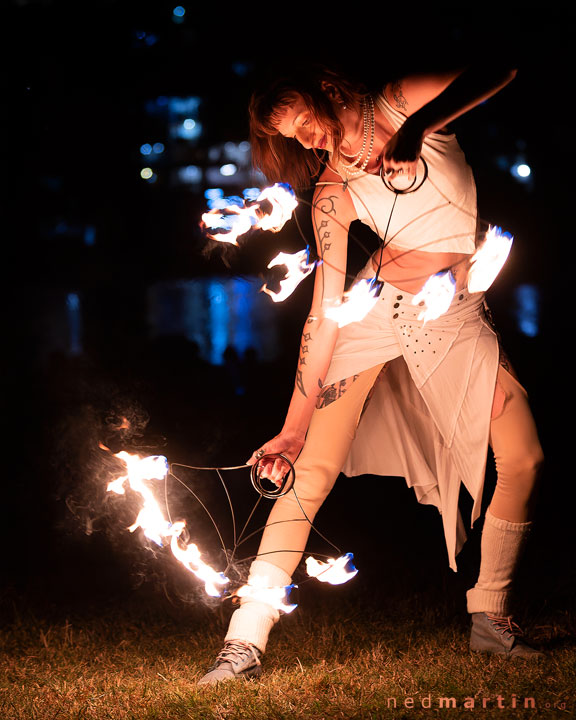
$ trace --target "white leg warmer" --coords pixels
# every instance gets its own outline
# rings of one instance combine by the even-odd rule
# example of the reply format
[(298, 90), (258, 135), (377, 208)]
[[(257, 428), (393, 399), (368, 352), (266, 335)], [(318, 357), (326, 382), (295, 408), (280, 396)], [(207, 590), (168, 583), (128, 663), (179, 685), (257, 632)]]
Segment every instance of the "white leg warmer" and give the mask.
[[(242, 598), (240, 607), (232, 615), (225, 641), (234, 640), (240, 640), (251, 643), (264, 653), (270, 631), (279, 618), (280, 612), (267, 603), (260, 602), (250, 598)], [(268, 562), (256, 559), (251, 566), (249, 580), (257, 576), (267, 577), (267, 584), (272, 587), (291, 585), (291, 578), (284, 570)]]
[(481, 542), (481, 556), (479, 577), (476, 585), (467, 592), (467, 608), (469, 613), (485, 612), (502, 617), (510, 615), (510, 599), (512, 584), (521, 554), (533, 522), (524, 522), (518, 523), (500, 519), (492, 515), (489, 508), (486, 513)]

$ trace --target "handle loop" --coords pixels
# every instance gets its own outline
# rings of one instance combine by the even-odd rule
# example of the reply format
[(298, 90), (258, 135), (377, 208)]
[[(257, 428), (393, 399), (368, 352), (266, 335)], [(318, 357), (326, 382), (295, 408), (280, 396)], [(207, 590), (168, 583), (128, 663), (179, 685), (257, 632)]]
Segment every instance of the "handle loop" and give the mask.
[[(275, 499), (285, 496), (291, 489), (295, 479), (295, 470), (293, 464), (286, 456), (281, 453), (272, 453), (264, 455), (253, 464), (250, 471), (250, 476), (252, 484), (256, 491), (264, 497), (270, 499)], [(284, 476), (280, 485), (271, 490), (264, 487), (262, 482), (265, 478), (261, 478), (261, 463), (268, 460), (280, 458), (290, 466), (289, 470)]]

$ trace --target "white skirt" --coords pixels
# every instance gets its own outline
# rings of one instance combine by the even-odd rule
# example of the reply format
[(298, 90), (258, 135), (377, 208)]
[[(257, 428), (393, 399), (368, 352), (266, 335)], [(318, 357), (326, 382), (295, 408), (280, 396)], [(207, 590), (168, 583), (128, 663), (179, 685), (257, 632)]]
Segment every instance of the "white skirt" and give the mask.
[[(470, 526), (480, 514), (489, 438), (490, 421), (499, 359), (498, 338), (485, 316), (484, 293), (457, 292), (448, 311), (436, 320), (425, 323), (417, 320), (422, 308), (412, 304), (413, 295), (386, 283), (376, 305), (362, 321), (351, 323), (340, 330), (325, 386), (382, 363), (389, 363), (386, 371), (380, 377), (359, 424), (348, 458), (342, 470), (348, 476), (367, 474), (405, 477), (409, 487), (413, 487), (419, 502), (436, 506), (442, 515), (445, 537), (451, 569), (456, 570), (456, 557), (467, 537), (458, 507), (459, 487), (464, 484), (474, 501)], [(374, 275), (369, 263), (359, 277), (363, 279)]]

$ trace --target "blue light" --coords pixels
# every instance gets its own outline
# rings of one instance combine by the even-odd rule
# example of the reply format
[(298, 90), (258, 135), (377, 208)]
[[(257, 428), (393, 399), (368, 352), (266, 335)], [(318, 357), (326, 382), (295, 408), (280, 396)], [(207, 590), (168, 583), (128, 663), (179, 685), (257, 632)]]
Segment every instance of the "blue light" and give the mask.
[[(217, 209), (223, 209), (230, 206), (237, 206), (243, 208), (245, 205), (243, 198), (236, 196), (226, 196), (228, 197), (218, 196), (220, 197), (215, 197), (208, 200), (208, 205), (210, 210)], [(230, 222), (233, 222), (232, 218)]]
[(250, 69), (250, 65), (247, 63), (241, 61), (237, 61), (232, 63), (232, 69), (235, 74), (241, 77), (243, 77), (247, 75)]
[(140, 146), (140, 153), (143, 155), (150, 155), (152, 151), (152, 146), (148, 143), (146, 143)]
[(154, 153), (159, 154), (163, 153), (165, 148), (164, 144), (160, 142), (158, 142), (153, 145), (152, 149)]
[(209, 188), (204, 193), (204, 197), (209, 200), (213, 200), (215, 199), (224, 197), (224, 190), (220, 188)]
[(255, 187), (253, 188), (247, 188), (243, 190), (243, 197), (248, 201), (256, 201), (261, 193), (260, 188)]
[(208, 289), (209, 311), (209, 321), (212, 331), (210, 341), (210, 362), (213, 364), (221, 364), (224, 352), (229, 344), (229, 308), (223, 283), (217, 280), (212, 280), (209, 284)]
[(77, 293), (68, 293), (66, 300), (66, 305), (68, 322), (69, 334), (68, 351), (70, 355), (75, 356), (82, 354), (81, 329), (82, 329), (81, 314), (80, 299)]
[(178, 176), (181, 182), (186, 183), (199, 183), (202, 178), (202, 173), (201, 169), (197, 166), (189, 165), (178, 170)]
[(171, 112), (177, 115), (186, 115), (189, 117), (195, 115), (198, 111), (201, 100), (198, 96), (187, 96), (185, 97), (169, 97), (168, 104)]
[(173, 9), (173, 15), (180, 18), (184, 16), (186, 11), (184, 7), (180, 6), (178, 6)]
[(237, 170), (237, 166), (231, 162), (220, 167), (220, 172), (222, 175), (227, 177), (236, 174)]
[(511, 171), (517, 178), (522, 179), (528, 178), (531, 174), (531, 170), (530, 166), (525, 163), (518, 163), (512, 167)]
[(240, 358), (249, 349), (257, 349), (258, 361), (267, 362), (277, 357), (279, 346), (277, 308), (261, 290), (262, 280), (256, 277), (208, 277), (184, 281), (162, 281), (150, 287), (148, 294), (148, 322), (152, 337), (181, 335), (197, 345), (201, 359), (215, 365), (224, 365), (225, 359), (224, 354), (227, 348), (232, 348)]
[(201, 123), (192, 118), (188, 117), (182, 121), (176, 124), (176, 125), (172, 130), (172, 135), (185, 139), (191, 140), (200, 136), (202, 132), (202, 128)]
[(96, 241), (96, 228), (92, 225), (86, 225), (84, 232), (84, 244), (87, 246), (94, 246)]
[(516, 317), (519, 329), (521, 333), (529, 337), (533, 337), (537, 336), (539, 332), (540, 316), (540, 291), (536, 286), (528, 284), (518, 286), (515, 290), (516, 308)]

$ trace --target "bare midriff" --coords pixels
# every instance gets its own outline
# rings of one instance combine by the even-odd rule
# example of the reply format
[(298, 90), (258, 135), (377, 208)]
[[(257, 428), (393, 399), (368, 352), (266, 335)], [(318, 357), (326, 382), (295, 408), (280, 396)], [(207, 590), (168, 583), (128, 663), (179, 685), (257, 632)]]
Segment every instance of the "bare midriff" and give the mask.
[(460, 290), (466, 285), (466, 281), (469, 262), (471, 255), (458, 253), (436, 253), (400, 248), (390, 244), (381, 251), (377, 251), (372, 257), (372, 262), (375, 272), (379, 272), (379, 278), (406, 292), (415, 294), (420, 291), (429, 277), (443, 270), (451, 269), (456, 281), (456, 289)]

